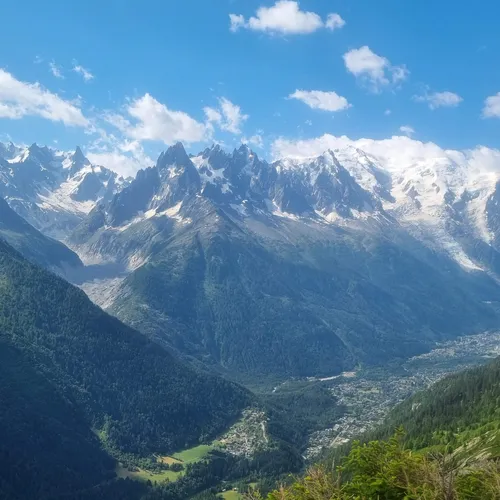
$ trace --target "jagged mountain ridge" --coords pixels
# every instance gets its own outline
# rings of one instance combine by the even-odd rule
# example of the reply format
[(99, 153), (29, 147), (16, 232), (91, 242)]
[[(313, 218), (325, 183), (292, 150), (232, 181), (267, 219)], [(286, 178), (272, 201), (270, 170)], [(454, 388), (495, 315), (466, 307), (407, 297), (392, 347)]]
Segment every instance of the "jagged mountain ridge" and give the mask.
[(281, 217), (300, 217), (340, 224), (346, 221), (378, 215), (396, 219), (405, 229), (432, 249), (446, 253), (461, 265), (470, 268), (489, 268), (492, 260), (496, 261), (498, 224), (498, 214), (491, 208), (499, 196), (497, 186), (500, 176), (495, 172), (479, 172), (465, 161), (461, 162), (447, 158), (414, 161), (396, 168), (352, 146), (309, 158), (285, 158), (270, 164), (260, 159), (244, 145), (229, 155), (217, 145), (195, 156), (188, 156), (181, 144), (177, 144), (161, 155), (156, 166), (140, 172), (132, 190), (125, 190), (107, 210), (107, 222), (113, 228), (135, 218), (152, 216), (151, 209), (160, 212), (173, 207), (189, 193), (195, 192), (219, 205), (229, 206), (243, 215), (255, 215), (262, 212)]
[[(351, 146), (310, 158), (285, 158), (270, 164), (260, 159), (248, 147), (243, 146), (229, 154), (216, 145), (195, 156), (188, 156), (180, 143), (161, 154), (156, 166), (140, 171), (132, 186), (118, 194), (108, 206), (97, 207), (83, 225), (92, 224), (92, 235), (100, 227), (118, 228), (131, 225), (153, 217), (169, 216), (179, 222), (186, 207), (177, 204), (194, 193), (225, 209), (234, 211), (244, 217), (273, 217), (319, 221), (336, 225), (352, 225), (355, 221), (370, 218), (395, 220), (409, 233), (431, 250), (446, 254), (466, 269), (487, 271), (500, 276), (500, 223), (496, 208), (500, 194), (497, 184), (500, 180), (500, 175), (494, 171), (480, 172), (466, 162), (445, 158), (415, 161), (397, 168)], [(83, 247), (93, 262), (101, 258), (115, 260), (114, 255), (102, 255), (95, 245)], [(71, 238), (77, 246), (87, 242), (87, 236), (77, 236), (82, 230), (81, 226)], [(145, 261), (134, 254), (132, 268)]]
[(289, 157), (269, 165), (244, 145), (229, 155), (216, 145), (195, 156), (189, 156), (180, 143), (161, 154), (155, 167), (139, 172), (135, 180), (112, 199), (95, 207), (69, 240), (87, 262), (118, 262), (128, 269), (128, 276), (83, 285), (88, 294), (115, 315), (182, 354), (235, 371), (297, 375), (329, 374), (363, 363), (379, 362), (423, 352), (438, 340), (495, 326), (499, 320), (496, 305), (500, 300), (500, 289), (495, 280), (470, 257), (442, 244), (441, 231), (452, 238), (451, 225), (430, 225), (423, 236), (411, 223), (416, 197), (399, 199), (395, 175), (374, 158), (355, 148), (326, 152), (318, 157), (298, 160)]
[[(479, 267), (500, 269), (497, 257), (499, 223), (494, 201), (500, 196), (497, 187), (500, 176), (494, 171), (480, 172), (463, 158), (441, 158), (408, 160), (407, 165), (394, 165), (351, 146), (310, 158), (285, 158), (271, 164), (261, 160), (245, 146), (228, 155), (217, 145), (195, 156), (188, 156), (179, 143), (161, 155), (157, 166), (140, 171), (133, 190), (113, 200), (115, 207), (110, 210), (112, 226), (116, 226), (148, 210), (175, 206), (169, 193), (178, 189), (182, 199), (182, 186), (187, 180), (190, 187), (213, 201), (230, 204), (243, 215), (249, 206), (281, 216), (297, 216), (318, 217), (334, 222), (384, 211), (394, 217), (413, 235), (435, 249), (446, 252), (461, 264), (471, 268)], [(74, 153), (62, 153), (34, 144), (27, 149), (10, 144), (0, 144), (0, 193), (16, 211), (38, 229), (59, 239), (65, 239), (79, 222), (100, 202), (105, 204), (130, 183), (105, 168), (92, 166), (78, 147)], [(137, 194), (138, 185), (155, 192), (155, 200)], [(172, 168), (175, 164), (186, 174), (178, 175)], [(167, 192), (156, 192), (160, 185), (168, 185)]]
[[(242, 146), (231, 154), (227, 154), (217, 145), (198, 155), (189, 157), (180, 142), (160, 155), (156, 166), (140, 171), (134, 181), (114, 197), (108, 205), (101, 204), (95, 208), (81, 227), (77, 228), (70, 240), (77, 245), (86, 243), (88, 236), (103, 228), (122, 232), (143, 221), (164, 216), (182, 223), (183, 215), (193, 210), (193, 204), (185, 203), (189, 197), (200, 197), (215, 207), (222, 207), (230, 213), (253, 217), (308, 218), (315, 221), (329, 222), (339, 218), (354, 219), (369, 215), (385, 217), (382, 200), (390, 196), (382, 182), (388, 182), (375, 166), (358, 164), (352, 169), (356, 175), (376, 179), (375, 189), (371, 192), (357, 182), (353, 175), (339, 163), (333, 152), (329, 151), (301, 166), (289, 159), (270, 164), (262, 160), (246, 146)], [(185, 222), (192, 220), (186, 215)]]
[(37, 229), (52, 237), (64, 239), (77, 224), (87, 215), (97, 202), (111, 199), (127, 182), (114, 172), (104, 167), (91, 164), (78, 146), (74, 152), (66, 152), (54, 150), (46, 146), (40, 147), (36, 143), (26, 148), (11, 144), (0, 144), (0, 196), (7, 200), (11, 207)]

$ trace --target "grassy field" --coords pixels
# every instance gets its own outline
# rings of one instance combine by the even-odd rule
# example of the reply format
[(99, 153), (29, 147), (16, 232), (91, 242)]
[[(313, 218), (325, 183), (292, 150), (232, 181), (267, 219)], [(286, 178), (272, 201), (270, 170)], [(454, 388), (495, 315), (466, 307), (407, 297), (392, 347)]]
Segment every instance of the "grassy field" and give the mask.
[[(119, 478), (128, 478), (134, 480), (141, 481), (162, 482), (166, 480), (175, 481), (185, 471), (175, 472), (170, 470), (154, 473), (140, 468), (136, 471), (129, 471), (125, 467), (118, 465), (115, 471)], [(201, 445), (184, 450), (171, 456), (157, 456), (158, 461), (166, 464), (181, 463), (185, 465), (197, 462), (206, 457), (215, 447), (214, 445)], [(239, 497), (229, 497), (234, 499)]]
[(241, 500), (243, 499), (242, 494), (241, 496), (239, 492), (231, 491), (226, 491), (219, 494), (225, 499), (223, 500)]
[[(228, 491), (222, 492), (218, 494), (225, 500), (243, 500), (243, 495), (239, 492), (237, 491), (233, 491), (231, 487)], [(247, 487), (251, 488), (255, 488), (258, 484), (256, 482), (252, 482), (247, 484)]]
[(213, 445), (200, 445), (195, 447), (194, 447), (172, 455), (173, 458), (185, 464), (197, 462), (205, 458), (214, 447)]
[(149, 480), (154, 483), (155, 482), (163, 482), (167, 480), (174, 481), (177, 479), (182, 472), (176, 472), (168, 470), (159, 473), (155, 473), (145, 470), (138, 468), (138, 471), (130, 471), (120, 465), (118, 465), (115, 470), (116, 473), (119, 478), (128, 478), (133, 480), (145, 482)]
[(157, 456), (157, 460), (158, 462), (170, 465), (176, 463), (182, 463), (182, 460), (177, 459), (171, 456)]

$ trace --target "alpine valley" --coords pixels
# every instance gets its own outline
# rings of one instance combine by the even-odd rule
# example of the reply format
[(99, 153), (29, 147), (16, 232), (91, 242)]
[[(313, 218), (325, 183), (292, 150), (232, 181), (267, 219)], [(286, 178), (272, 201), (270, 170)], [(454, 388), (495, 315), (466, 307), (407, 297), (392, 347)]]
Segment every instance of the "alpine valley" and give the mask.
[[(269, 164), (244, 145), (229, 153), (216, 145), (192, 156), (179, 142), (161, 154), (155, 166), (144, 166), (133, 179), (124, 179), (105, 167), (91, 164), (79, 147), (70, 154), (34, 144), (28, 148), (0, 143), (0, 386), (1, 408), (0, 489), (9, 499), (102, 498), (182, 500), (186, 498), (213, 499), (226, 486), (253, 484), (267, 491), (287, 473), (301, 471), (305, 461), (379, 423), (397, 402), (450, 372), (479, 363), (496, 353), (500, 310), (500, 177), (456, 153), (431, 159), (412, 158), (403, 166), (351, 146), (312, 157), (286, 157)], [(449, 427), (441, 407), (428, 409), (436, 419), (419, 442), (407, 403), (394, 412), (377, 436), (388, 437), (394, 425), (406, 424), (415, 448), (431, 444), (431, 433)], [(495, 424), (494, 392), (481, 425)], [(478, 376), (494, 386), (495, 368), (484, 368)], [(433, 392), (411, 399), (431, 404)], [(460, 376), (454, 386), (454, 395), (462, 384)]]
[(57, 237), (77, 254), (85, 266), (68, 250), (74, 273), (65, 266), (66, 277), (83, 288), (98, 305), (160, 344), (189, 361), (247, 381), (257, 377), (332, 376), (360, 365), (375, 365), (428, 352), (438, 342), (495, 328), (500, 317), (500, 224), (498, 174), (479, 174), (466, 157), (437, 157), (430, 160), (413, 159), (406, 165), (395, 165), (350, 146), (309, 158), (284, 158), (268, 164), (244, 145), (229, 154), (217, 145), (193, 156), (179, 142), (160, 155), (156, 164), (139, 171), (135, 179), (125, 180), (103, 167), (92, 165), (78, 147), (74, 153), (61, 153), (35, 144), (25, 150), (12, 144), (0, 146), (0, 192), (10, 207), (48, 237)]

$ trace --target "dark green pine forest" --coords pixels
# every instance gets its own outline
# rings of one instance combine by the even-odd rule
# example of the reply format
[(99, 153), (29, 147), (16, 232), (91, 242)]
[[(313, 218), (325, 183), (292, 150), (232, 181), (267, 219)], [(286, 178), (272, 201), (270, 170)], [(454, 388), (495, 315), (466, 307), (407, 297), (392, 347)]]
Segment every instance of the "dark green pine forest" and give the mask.
[(500, 457), (500, 357), (485, 365), (448, 376), (426, 390), (416, 394), (393, 409), (383, 426), (373, 433), (374, 438), (387, 438), (398, 426), (405, 428), (407, 445), (414, 449), (436, 448), (451, 451), (461, 450), (462, 454), (469, 456), (483, 454), (488, 457)]
[(0, 239), (0, 392), (1, 400), (0, 453), (2, 494), (7, 498), (56, 498), (68, 492), (88, 488), (113, 477), (114, 461), (101, 447), (97, 434), (107, 450), (144, 456), (156, 452), (166, 453), (213, 438), (235, 420), (253, 398), (248, 391), (226, 380), (199, 372), (182, 364), (163, 349), (93, 305), (83, 292), (54, 275), (31, 264)]

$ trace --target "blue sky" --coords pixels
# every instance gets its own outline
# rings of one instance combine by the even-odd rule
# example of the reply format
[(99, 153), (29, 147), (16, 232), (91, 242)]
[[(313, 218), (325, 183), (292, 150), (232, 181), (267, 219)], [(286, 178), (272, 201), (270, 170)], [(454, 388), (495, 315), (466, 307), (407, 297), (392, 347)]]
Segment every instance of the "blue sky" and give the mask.
[(173, 0), (167, 1), (89, 0), (82, 2), (24, 0), (3, 2), (0, 39), (0, 139), (26, 143), (36, 142), (71, 150), (77, 143), (96, 160), (113, 163), (113, 167), (129, 173), (174, 141), (181, 139), (194, 152), (215, 141), (231, 147), (246, 139), (263, 156), (272, 157), (276, 140), (308, 140), (327, 134), (354, 138), (382, 139), (405, 134), (424, 142), (432, 141), (445, 148), (466, 149), (481, 145), (500, 148), (500, 38), (498, 31), (500, 4), (492, 0), (477, 2), (414, 0), (303, 0), (299, 2), (267, 0)]

